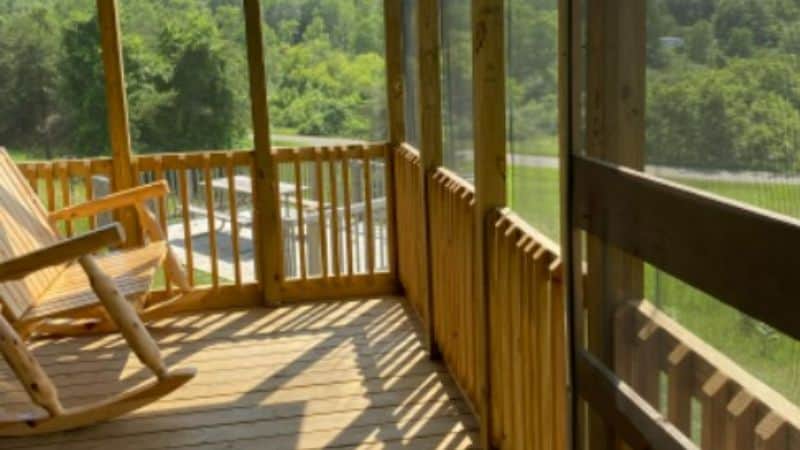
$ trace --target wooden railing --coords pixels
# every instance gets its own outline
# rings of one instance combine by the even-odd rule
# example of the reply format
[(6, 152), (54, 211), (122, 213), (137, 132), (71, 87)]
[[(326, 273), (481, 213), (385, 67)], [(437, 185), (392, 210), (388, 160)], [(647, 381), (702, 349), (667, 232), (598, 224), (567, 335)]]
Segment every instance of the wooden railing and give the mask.
[(290, 149), (278, 149), (275, 154), (280, 180), (280, 197), (284, 263), (280, 289), (285, 299), (298, 300), (337, 298), (358, 295), (377, 295), (394, 293), (398, 290), (392, 254), (395, 224), (389, 218), (393, 205), (388, 148), (387, 144), (380, 144)]
[(491, 438), (497, 447), (515, 449), (566, 449), (567, 441), (566, 413), (567, 401), (566, 375), (567, 359), (565, 310), (558, 245), (532, 228), (508, 209), (496, 211), (493, 225), (488, 229), (489, 261), (489, 360), (491, 387)]
[(430, 216), (431, 263), (434, 328), (435, 337), (443, 357), (476, 411), (482, 410), (481, 397), (478, 391), (481, 377), (486, 369), (484, 358), (480, 358), (477, 331), (484, 327), (474, 290), (474, 255), (475, 251), (474, 226), (474, 190), (470, 184), (445, 168), (438, 168), (428, 183), (428, 193)]
[[(480, 379), (489, 367), (491, 443), (500, 448), (564, 449), (567, 445), (566, 396), (567, 341), (560, 247), (508, 209), (496, 210), (486, 229), (489, 251), (488, 360), (480, 355), (478, 342), (484, 322), (478, 314), (480, 297), (474, 292), (475, 225), (474, 190), (470, 184), (446, 168), (438, 168), (429, 178), (427, 195), (430, 226), (432, 326), (437, 348), (476, 414), (485, 414), (486, 406), (481, 404)], [(800, 449), (798, 408), (644, 300), (617, 312), (617, 375), (659, 411), (687, 436), (698, 433), (702, 448), (717, 449), (761, 448), (787, 450)], [(400, 259), (399, 273), (409, 300), (424, 323), (428, 309), (422, 296), (426, 274), (420, 271), (425, 252), (418, 238), (427, 218), (418, 198), (422, 174), (418, 152), (404, 144), (395, 154), (397, 182)], [(700, 408), (691, 408), (693, 400)]]
[[(789, 401), (692, 333), (647, 301), (623, 305), (616, 315), (616, 345), (619, 350), (616, 360), (616, 373), (634, 388), (649, 404), (666, 413), (666, 418), (688, 437), (699, 430), (699, 441), (702, 449), (760, 449), (795, 450), (800, 448), (800, 408)], [(699, 409), (691, 407), (694, 401), (701, 405)], [(666, 375), (666, 383), (661, 382)]]
[[(254, 256), (252, 252), (252, 221), (246, 211), (253, 203), (249, 195), (234, 195), (236, 189), (229, 189), (238, 174), (252, 180), (253, 160), (252, 151), (240, 150), (138, 155), (133, 160), (133, 170), (140, 184), (165, 179), (171, 189), (167, 197), (151, 203), (150, 208), (158, 219), (166, 236), (179, 258), (185, 264), (191, 284), (197, 288), (193, 294), (203, 300), (193, 303), (201, 307), (241, 306), (259, 304), (259, 288), (254, 272)], [(18, 165), (50, 211), (107, 195), (113, 191), (112, 161), (106, 158), (23, 162)], [(79, 234), (114, 220), (114, 215), (104, 212), (87, 219), (60, 222), (56, 224), (65, 235)], [(172, 296), (173, 287), (165, 277), (158, 276), (151, 300), (155, 301)], [(240, 226), (243, 219), (248, 220), (247, 226)], [(228, 189), (220, 189), (224, 183)]]
[[(20, 169), (39, 196), (47, 210), (51, 212), (61, 208), (97, 198), (107, 194), (112, 172), (111, 160), (107, 158), (97, 159), (78, 159), (47, 162), (25, 162), (19, 164)], [(70, 237), (83, 229), (93, 229), (97, 227), (98, 217), (93, 216), (88, 219), (64, 221), (58, 225), (63, 233)], [(98, 182), (104, 185), (97, 187)]]
[(424, 294), (425, 290), (426, 276), (423, 272), (425, 267), (425, 251), (424, 242), (418, 237), (423, 235), (425, 223), (425, 212), (419, 200), (423, 198), (423, 191), (421, 161), (418, 151), (407, 145), (403, 145), (394, 151), (394, 162), (396, 189), (396, 212), (398, 232), (397, 238), (398, 256), (398, 277), (405, 291), (405, 295), (410, 305), (420, 318), (422, 323), (427, 323), (429, 315), (427, 301)]
[[(142, 155), (133, 160), (140, 184), (165, 179), (170, 187), (170, 194), (151, 205), (174, 248), (180, 247), (177, 252), (186, 266), (192, 285), (208, 284), (215, 289), (224, 284), (232, 284), (239, 286), (255, 283), (253, 248), (252, 182), (253, 176), (253, 157), (251, 151), (217, 151), (150, 155)], [(248, 184), (244, 187), (236, 181), (244, 181)]]
[[(453, 376), (476, 415), (490, 414), (492, 427), (491, 441), (494, 447), (512, 449), (566, 449), (566, 355), (565, 316), (557, 245), (532, 229), (509, 210), (497, 211), (486, 230), (490, 250), (488, 319), (482, 315), (479, 303), (484, 300), (475, 290), (475, 231), (474, 187), (454, 173), (441, 167), (429, 175), (427, 196), (430, 225), (431, 258), (430, 262), (432, 318), (435, 342)], [(426, 275), (418, 270), (425, 253), (412, 234), (425, 224), (425, 212), (415, 196), (422, 187), (418, 153), (406, 145), (397, 150), (396, 161), (398, 191), (398, 208), (400, 263), (399, 272), (409, 300), (424, 322), (427, 305), (417, 303)], [(488, 374), (490, 378), (491, 394), (485, 405), (480, 389)], [(488, 357), (480, 352), (480, 340), (488, 337), (489, 350)]]
[[(393, 208), (392, 181), (385, 143), (368, 145), (313, 148), (282, 148), (274, 150), (274, 159), (281, 177), (278, 192), (280, 198), (283, 241), (282, 256), (285, 269), (277, 281), (283, 300), (304, 300), (394, 294), (398, 292), (393, 259), (394, 222), (388, 219)], [(132, 162), (137, 183), (165, 180), (171, 189), (169, 194), (150, 205), (171, 244), (186, 268), (192, 285), (209, 294), (209, 307), (215, 304), (252, 304), (258, 301), (259, 283), (256, 242), (260, 237), (256, 201), (254, 152), (249, 150), (235, 150), (137, 155)], [(98, 158), (47, 162), (25, 162), (18, 165), (50, 211), (110, 194), (113, 184), (110, 158)], [(86, 220), (56, 224), (66, 236), (81, 233), (114, 220), (113, 214), (103, 213)], [(167, 280), (156, 287), (156, 297), (169, 294), (173, 288)], [(222, 300), (210, 298), (213, 293)]]

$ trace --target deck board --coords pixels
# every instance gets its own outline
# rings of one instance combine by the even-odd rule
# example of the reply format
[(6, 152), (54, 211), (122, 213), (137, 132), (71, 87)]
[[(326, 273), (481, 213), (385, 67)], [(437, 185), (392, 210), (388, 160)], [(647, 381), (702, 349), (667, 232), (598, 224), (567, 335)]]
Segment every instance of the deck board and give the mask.
[[(476, 423), (444, 367), (427, 359), (422, 342), (401, 301), (394, 299), (373, 300), (313, 304), (274, 309), (253, 309), (185, 315), (161, 321), (152, 327), (169, 367), (194, 366), (199, 375), (186, 386), (160, 401), (114, 421), (76, 431), (32, 438), (0, 440), (0, 449), (121, 449), (309, 449), (316, 448), (403, 449), (449, 449), (474, 448)], [(38, 342), (33, 345), (35, 352), (59, 388), (63, 402), (69, 406), (100, 399), (143, 383), (149, 376), (117, 335)], [(4, 364), (0, 362), (0, 410), (31, 408), (22, 389)]]

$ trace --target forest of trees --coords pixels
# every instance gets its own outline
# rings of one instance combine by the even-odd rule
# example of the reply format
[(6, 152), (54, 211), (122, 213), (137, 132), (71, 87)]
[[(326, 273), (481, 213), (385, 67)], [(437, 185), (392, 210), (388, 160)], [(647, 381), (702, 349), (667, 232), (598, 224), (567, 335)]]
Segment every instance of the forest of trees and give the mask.
[[(692, 167), (800, 172), (800, 0), (648, 0), (647, 163)], [(133, 142), (136, 152), (238, 147), (251, 145), (245, 41), (240, 0), (126, 0), (120, 3)], [(46, 157), (107, 154), (105, 99), (94, 0), (0, 0), (0, 133), (0, 144)], [(263, 0), (273, 128), (291, 133), (377, 139), (385, 137), (385, 110), (382, 11), (381, 0)], [(556, 2), (552, 0), (508, 0), (508, 100), (512, 152), (554, 154), (556, 142)], [(469, 1), (443, 0), (443, 83), (446, 148), (453, 152), (471, 148), (471, 118)]]
[[(245, 37), (241, 0), (126, 0), (121, 2), (121, 23), (133, 145), (136, 152), (225, 148), (251, 145)], [(38, 157), (79, 156), (108, 154), (108, 141), (104, 81), (94, 0), (0, 0), (0, 99), (0, 144)], [(263, 0), (263, 6), (273, 126), (301, 134), (350, 136), (376, 139), (385, 136), (385, 108), (382, 3), (372, 0)]]
[(705, 168), (762, 170), (786, 173), (800, 172), (800, 0), (651, 0), (648, 4), (647, 150), (649, 163)]

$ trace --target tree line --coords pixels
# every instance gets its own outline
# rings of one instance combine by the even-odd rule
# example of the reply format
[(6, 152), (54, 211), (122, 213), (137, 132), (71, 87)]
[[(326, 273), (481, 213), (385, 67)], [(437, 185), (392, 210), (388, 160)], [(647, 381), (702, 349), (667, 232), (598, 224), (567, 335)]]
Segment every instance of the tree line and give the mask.
[[(251, 132), (244, 23), (240, 0), (128, 0), (120, 2), (125, 70), (133, 146), (136, 152), (222, 148), (249, 146)], [(103, 65), (101, 58), (99, 28), (93, 0), (0, 0), (0, 99), (0, 144), (41, 157), (108, 155), (108, 137)], [(262, 7), (273, 126), (304, 134), (353, 136), (371, 139), (385, 134), (382, 15), (379, 3), (369, 0), (265, 0)]]
[(647, 61), (647, 160), (651, 163), (718, 169), (761, 170), (788, 173), (800, 172), (800, 0), (649, 0), (648, 4)]
[[(667, 165), (790, 172), (800, 170), (800, 0), (647, 0), (647, 162)], [(131, 129), (135, 151), (142, 152), (250, 146), (250, 127), (245, 38), (240, 0), (126, 0), (120, 3)], [(380, 139), (386, 136), (382, 2), (377, 0), (262, 0), (272, 124), (280, 130), (305, 134)], [(92, 0), (0, 0), (0, 133), (0, 144), (47, 156), (107, 154), (106, 106), (95, 5)], [(511, 0), (507, 1), (509, 141), (514, 152), (555, 153), (557, 127), (557, 12), (554, 0)], [(471, 148), (471, 44), (469, 1), (444, 1), (443, 6), (443, 84), (446, 148), (453, 152)]]

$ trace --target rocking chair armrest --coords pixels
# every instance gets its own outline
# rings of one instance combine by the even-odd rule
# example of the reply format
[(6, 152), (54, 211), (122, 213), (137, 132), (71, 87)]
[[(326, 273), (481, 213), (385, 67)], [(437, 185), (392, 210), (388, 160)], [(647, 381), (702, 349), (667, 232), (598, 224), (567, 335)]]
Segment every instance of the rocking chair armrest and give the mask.
[(165, 180), (160, 181), (113, 193), (107, 196), (76, 205), (71, 206), (52, 212), (49, 216), (50, 221), (67, 220), (91, 216), (128, 206), (133, 206), (153, 198), (159, 198), (164, 196), (170, 191)]
[(122, 243), (124, 239), (124, 232), (121, 226), (115, 222), (87, 233), (77, 236), (5, 261), (0, 261), (0, 282), (4, 282), (19, 279), (33, 272), (71, 261), (105, 247)]

